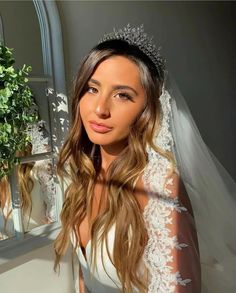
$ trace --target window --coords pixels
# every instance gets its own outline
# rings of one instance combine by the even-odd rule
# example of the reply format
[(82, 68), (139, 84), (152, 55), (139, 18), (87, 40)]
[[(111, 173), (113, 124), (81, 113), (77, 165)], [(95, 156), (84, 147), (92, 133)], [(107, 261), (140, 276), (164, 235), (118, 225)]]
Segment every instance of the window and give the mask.
[(14, 48), (14, 56), (17, 62), (15, 67), (19, 67), (24, 64), (31, 65), (33, 69), (29, 79), (29, 85), (32, 89), (35, 101), (37, 106), (33, 110), (38, 112), (40, 121), (33, 124), (27, 132), (32, 139), (31, 146), (19, 154), (20, 164), (16, 166), (13, 174), (2, 183), (5, 191), (5, 207), (0, 212), (1, 239), (0, 244), (0, 263), (6, 261), (10, 258), (12, 247), (19, 247), (14, 253), (21, 253), (28, 250), (29, 244), (32, 249), (53, 239), (59, 227), (59, 215), (63, 200), (63, 189), (59, 179), (56, 175), (55, 168), (57, 153), (64, 140), (69, 126), (67, 100), (65, 89), (64, 61), (61, 31), (58, 13), (55, 1), (40, 1), (11, 2), (5, 1), (0, 3), (1, 12), (0, 25), (0, 35), (6, 46)]

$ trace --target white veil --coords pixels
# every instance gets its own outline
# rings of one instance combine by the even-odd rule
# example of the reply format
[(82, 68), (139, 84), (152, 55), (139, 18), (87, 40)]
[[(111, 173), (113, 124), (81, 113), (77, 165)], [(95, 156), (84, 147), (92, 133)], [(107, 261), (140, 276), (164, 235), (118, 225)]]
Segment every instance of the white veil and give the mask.
[(184, 99), (172, 78), (170, 76), (165, 84), (165, 89), (170, 95), (171, 112), (170, 119), (170, 127), (174, 142), (173, 151), (177, 162), (177, 166), (191, 201), (193, 208), (198, 234), (200, 249), (202, 276), (202, 293), (229, 293), (236, 292), (236, 184), (231, 177), (209, 149), (204, 142), (194, 121), (187, 105)]

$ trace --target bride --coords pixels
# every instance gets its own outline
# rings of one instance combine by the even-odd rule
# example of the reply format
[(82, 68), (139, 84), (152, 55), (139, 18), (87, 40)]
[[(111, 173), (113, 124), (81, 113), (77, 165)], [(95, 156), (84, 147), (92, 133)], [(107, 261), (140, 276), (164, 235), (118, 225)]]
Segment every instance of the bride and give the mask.
[[(235, 230), (235, 226), (227, 222), (223, 232), (222, 226), (216, 227), (215, 219), (219, 216), (214, 212), (220, 210), (213, 202), (218, 200), (222, 208), (227, 207), (229, 212), (225, 217), (235, 217), (232, 211), (236, 201), (231, 198), (222, 179), (228, 176), (202, 141), (185, 103), (180, 94), (174, 86), (167, 90), (165, 61), (160, 52), (144, 32), (143, 27), (131, 28), (129, 25), (122, 30), (115, 31), (105, 36), (99, 43), (85, 58), (79, 70), (75, 83), (72, 108), (72, 126), (67, 140), (61, 151), (58, 166), (59, 174), (69, 182), (61, 215), (62, 228), (55, 242), (56, 259), (55, 270), (71, 241), (79, 261), (79, 267), (77, 288), (78, 292), (148, 292), (152, 293), (191, 292), (195, 293), (204, 292), (215, 293), (232, 292), (235, 285), (233, 274), (231, 270), (236, 262), (234, 253), (230, 246), (235, 240), (231, 228)], [(223, 235), (228, 246), (224, 245), (224, 253), (220, 247)], [(209, 170), (213, 172), (203, 176)], [(222, 190), (227, 192), (221, 195)]]

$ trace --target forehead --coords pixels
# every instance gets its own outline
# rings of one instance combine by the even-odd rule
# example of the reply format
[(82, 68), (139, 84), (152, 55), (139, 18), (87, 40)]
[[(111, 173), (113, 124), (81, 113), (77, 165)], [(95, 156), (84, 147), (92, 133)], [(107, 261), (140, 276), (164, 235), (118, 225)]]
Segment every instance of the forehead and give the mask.
[(112, 56), (105, 60), (100, 63), (96, 69), (92, 76), (92, 78), (97, 79), (102, 82), (103, 81), (109, 82), (113, 84), (116, 83), (127, 84), (139, 87), (140, 85), (141, 87), (141, 82), (140, 71), (138, 66), (135, 62), (131, 60), (126, 57), (120, 56)]

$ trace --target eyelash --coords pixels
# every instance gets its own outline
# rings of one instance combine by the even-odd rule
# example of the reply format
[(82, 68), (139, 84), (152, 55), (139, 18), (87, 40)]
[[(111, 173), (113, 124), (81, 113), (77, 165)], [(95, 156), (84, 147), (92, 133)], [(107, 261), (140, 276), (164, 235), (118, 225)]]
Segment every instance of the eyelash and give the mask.
[[(94, 88), (97, 92), (97, 89), (93, 87), (89, 86), (88, 85), (87, 90), (89, 93), (90, 91), (88, 90), (93, 89), (94, 91)], [(92, 93), (94, 93), (93, 91)]]
[[(132, 98), (129, 94), (125, 93), (124, 93), (120, 92), (122, 93), (117, 93), (117, 94), (122, 96), (121, 100), (132, 100)], [(87, 91), (90, 93), (96, 93), (98, 91), (95, 87), (89, 86), (88, 85)], [(93, 91), (92, 92), (90, 91), (92, 88)], [(94, 92), (95, 89), (96, 92)]]

